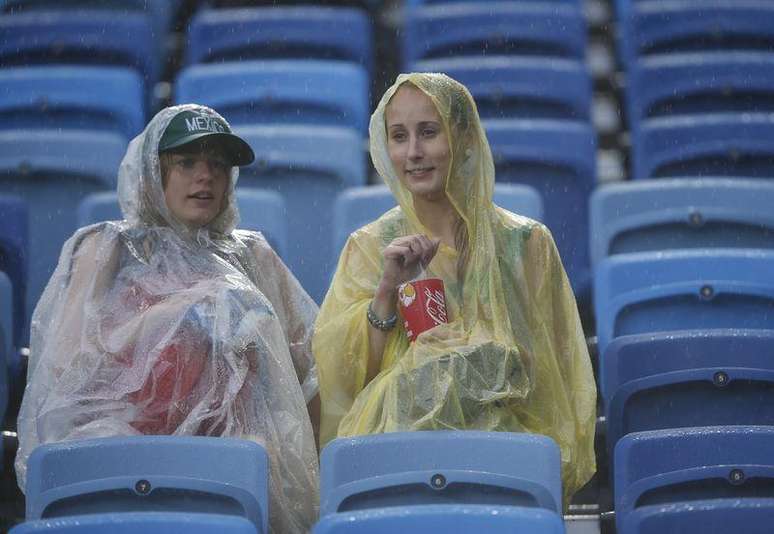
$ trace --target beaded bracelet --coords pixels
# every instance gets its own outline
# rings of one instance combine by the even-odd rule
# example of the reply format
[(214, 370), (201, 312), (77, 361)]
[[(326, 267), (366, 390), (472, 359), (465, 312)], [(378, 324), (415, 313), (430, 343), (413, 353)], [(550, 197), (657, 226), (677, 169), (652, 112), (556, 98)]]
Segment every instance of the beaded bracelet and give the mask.
[(372, 303), (369, 303), (367, 311), (367, 318), (370, 324), (375, 328), (381, 331), (388, 331), (392, 329), (397, 322), (397, 315), (395, 314), (388, 318), (384, 320), (379, 319), (373, 311), (372, 308)]

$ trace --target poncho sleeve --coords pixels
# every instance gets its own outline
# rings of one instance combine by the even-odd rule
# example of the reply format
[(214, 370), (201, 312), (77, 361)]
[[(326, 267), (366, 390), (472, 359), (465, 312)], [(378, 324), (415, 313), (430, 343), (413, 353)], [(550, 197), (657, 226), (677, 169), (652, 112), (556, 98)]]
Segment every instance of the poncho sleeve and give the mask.
[[(372, 224), (352, 234), (347, 241), (340, 257), (332, 283), (321, 308), (315, 327), (313, 350), (317, 363), (320, 382), (321, 406), (321, 418), (320, 439), (321, 446), (336, 437), (339, 423), (351, 408), (356, 397), (364, 387), (369, 351), (369, 330), (366, 314), (367, 308), (374, 295), (382, 269), (380, 262), (378, 234)], [(406, 341), (401, 329), (395, 328), (389, 335), (384, 351), (385, 355), (395, 352), (395, 345)]]
[(292, 273), (262, 235), (253, 232), (237, 231), (240, 237), (249, 239), (250, 245), (256, 264), (256, 285), (271, 303), (284, 329), (291, 358), (307, 404), (319, 391), (317, 366), (312, 351), (312, 337), (314, 322), (318, 312), (318, 307), (314, 301), (306, 292)]
[[(91, 332), (93, 325), (86, 319), (91, 316), (90, 302), (100, 299), (109, 289), (118, 266), (118, 251), (107, 244), (105, 227), (97, 229), (93, 227), (78, 232), (65, 243), (60, 261), (37, 305), (32, 318), (31, 349), (24, 399), (18, 418), (19, 449), (16, 460), (17, 479), (22, 490), (26, 481), (26, 465), (29, 455), (36, 446), (45, 442), (136, 434), (141, 433), (129, 424), (134, 407), (128, 398), (112, 398), (94, 393), (89, 404), (63, 403), (64, 399), (71, 398), (74, 388), (80, 388), (94, 376), (99, 376), (100, 362), (90, 361), (87, 353), (82, 350), (82, 338)], [(98, 263), (106, 268), (97, 270), (93, 267)]]
[(526, 242), (524, 270), (529, 297), (529, 327), (533, 334), (533, 345), (535, 353), (536, 375), (532, 392), (519, 418), (531, 431), (548, 435), (557, 441), (561, 450), (565, 507), (573, 494), (589, 480), (595, 471), (594, 437), (596, 417), (596, 386), (585, 339), (573, 293), (552, 236), (544, 225), (536, 225)]

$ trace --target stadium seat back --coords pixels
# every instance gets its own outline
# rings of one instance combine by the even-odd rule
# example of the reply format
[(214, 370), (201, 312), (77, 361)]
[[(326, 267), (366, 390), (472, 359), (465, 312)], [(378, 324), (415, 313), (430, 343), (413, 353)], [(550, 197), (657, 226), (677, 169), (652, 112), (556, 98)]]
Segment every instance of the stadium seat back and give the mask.
[(774, 428), (765, 426), (711, 426), (641, 432), (623, 437), (615, 447), (615, 468), (614, 483), (616, 522), (620, 529), (626, 523), (628, 515), (646, 506), (698, 502), (709, 499), (736, 499), (741, 504), (748, 498), (771, 497), (774, 486), (774, 464), (769, 453), (774, 443)]
[(446, 505), (418, 505), (406, 507), (394, 507), (375, 510), (361, 510), (325, 515), (313, 529), (313, 534), (353, 534), (367, 532), (374, 534), (391, 534), (397, 532), (408, 534), (417, 534), (431, 532), (485, 532), (495, 534), (564, 534), (565, 530), (561, 517), (557, 512), (541, 509), (512, 506), (497, 506), (454, 504)]
[(561, 511), (561, 493), (559, 449), (555, 442), (546, 436), (500, 432), (457, 431), (397, 432), (378, 435), (336, 439), (326, 446), (321, 457), (321, 515), (347, 511), (421, 504), (482, 504), (523, 506), (547, 509), (556, 512)]
[(589, 120), (591, 111), (591, 77), (584, 64), (576, 60), (511, 56), (490, 57), (462, 57), (420, 61), (414, 64), (411, 70), (425, 72), (443, 72), (466, 86), (475, 100), (481, 119), (547, 118), (554, 119)]
[(410, 70), (416, 61), (423, 59), (436, 59), (449, 57), (495, 55), (527, 55), (583, 59), (586, 48), (586, 26), (582, 12), (575, 6), (557, 3), (536, 3), (528, 2), (496, 3), (468, 2), (426, 6), (407, 9), (403, 41), (403, 60), (404, 70)]
[(717, 329), (672, 331), (655, 334), (643, 334), (617, 337), (607, 346), (600, 360), (600, 380), (604, 398), (607, 427), (606, 440), (610, 451), (621, 436), (638, 431), (699, 426), (745, 424), (754, 425), (774, 425), (774, 362), (774, 330)]
[(311, 296), (320, 304), (328, 288), (334, 266), (332, 262), (333, 206), (337, 193), (348, 187), (366, 185), (365, 160), (360, 136), (353, 130), (345, 128), (278, 126), (237, 127), (237, 132), (251, 145), (256, 154), (256, 162), (240, 171), (240, 186), (256, 187), (277, 192), (282, 196), (287, 212), (287, 244), (285, 262)]
[(18, 525), (9, 531), (14, 534), (101, 534), (107, 532), (114, 534), (133, 534), (140, 532), (147, 534), (209, 534), (215, 532), (223, 534), (262, 534), (266, 531), (257, 530), (255, 525), (245, 518), (233, 516), (216, 514), (169, 512), (127, 512), (123, 513), (103, 513), (62, 517), (53, 521), (49, 519), (30, 521)]
[(194, 16), (189, 26), (186, 53), (186, 64), (229, 62), (257, 59), (316, 59), (342, 61), (358, 64), (370, 73), (373, 59), (372, 29), (370, 21), (365, 11), (354, 8), (306, 5), (302, 7), (288, 6), (201, 9)]
[(90, 193), (115, 189), (117, 172), (126, 148), (126, 141), (122, 136), (108, 132), (88, 131), (34, 130), (0, 130), (0, 188), (5, 192), (22, 197), (27, 204), (29, 217), (29, 267), (26, 300), (27, 316), (32, 312), (57, 263), (63, 242), (77, 229), (76, 210), (80, 200)]
[(607, 256), (626, 253), (682, 249), (742, 248), (774, 249), (774, 216), (770, 208), (774, 201), (774, 182), (760, 180), (699, 178), (676, 178), (603, 185), (593, 192), (591, 199), (591, 244), (592, 264), (596, 264)]
[(604, 351), (611, 340), (624, 335), (695, 329), (740, 328), (769, 330), (774, 329), (774, 285), (769, 274), (774, 265), (774, 252), (754, 249), (709, 249), (635, 253), (608, 257), (595, 267), (594, 299), (596, 312), (599, 353)]
[(344, 126), (355, 128), (364, 135), (367, 131), (369, 102), (369, 80), (364, 68), (355, 64), (333, 61), (305, 60), (277, 61), (246, 61), (217, 64), (194, 65), (182, 70), (175, 82), (175, 99), (177, 103), (195, 102), (215, 108), (233, 125), (281, 124)]
[(264, 448), (251, 441), (219, 437), (183, 436), (132, 436), (63, 442), (42, 445), (33, 450), (28, 461), (27, 490), (27, 519), (40, 519), (113, 512), (201, 512), (246, 517), (263, 532), (267, 532), (268, 518), (268, 457)]

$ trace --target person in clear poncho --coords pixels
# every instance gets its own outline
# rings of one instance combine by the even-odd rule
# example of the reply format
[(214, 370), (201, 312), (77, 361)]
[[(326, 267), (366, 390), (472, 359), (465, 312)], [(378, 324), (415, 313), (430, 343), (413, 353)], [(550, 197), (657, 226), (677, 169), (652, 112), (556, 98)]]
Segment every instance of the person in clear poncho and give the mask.
[[(555, 438), (561, 449), (565, 503), (595, 472), (594, 442), (596, 387), (575, 300), (549, 230), (542, 224), (497, 207), (492, 201), (495, 177), (493, 158), (472, 97), (464, 86), (442, 74), (402, 74), (382, 98), (370, 121), (370, 150), (373, 163), (397, 200), (398, 206), (350, 235), (316, 322), (313, 349), (318, 368), (322, 404), (320, 445), (336, 437), (409, 430), (464, 429), (540, 433)], [(449, 323), (436, 326), (410, 342), (397, 310), (397, 286), (418, 276), (443, 279)]]
[(311, 351), (311, 331), (317, 308), (260, 233), (235, 229), (239, 219), (234, 190), (240, 166), (255, 158), (248, 144), (233, 134), (223, 117), (203, 106), (186, 105), (162, 109), (130, 144), (119, 170), (118, 193), (124, 220), (97, 224), (80, 229), (65, 243), (58, 265), (34, 312), (27, 384), (18, 420), (19, 449), (16, 460), (17, 479), (23, 490), (28, 456), (38, 444), (86, 438), (148, 434), (228, 436), (254, 440), (266, 448), (270, 458), (270, 525), (272, 533), (307, 533), (317, 516), (318, 461), (307, 404), (317, 396), (317, 375)]

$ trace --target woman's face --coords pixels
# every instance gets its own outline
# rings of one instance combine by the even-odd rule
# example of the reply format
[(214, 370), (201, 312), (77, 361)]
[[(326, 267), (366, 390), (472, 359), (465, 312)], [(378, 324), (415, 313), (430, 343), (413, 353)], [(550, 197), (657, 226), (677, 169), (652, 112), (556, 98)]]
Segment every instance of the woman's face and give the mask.
[(428, 200), (445, 199), (445, 185), (450, 163), (450, 147), (440, 117), (431, 99), (419, 89), (410, 85), (403, 85), (395, 93), (385, 111), (389, 155), (395, 171), (402, 184), (415, 196), (419, 196)]
[(170, 152), (164, 174), (164, 191), (166, 204), (173, 217), (193, 230), (206, 226), (221, 212), (232, 166), (222, 150), (214, 148), (181, 153)]

